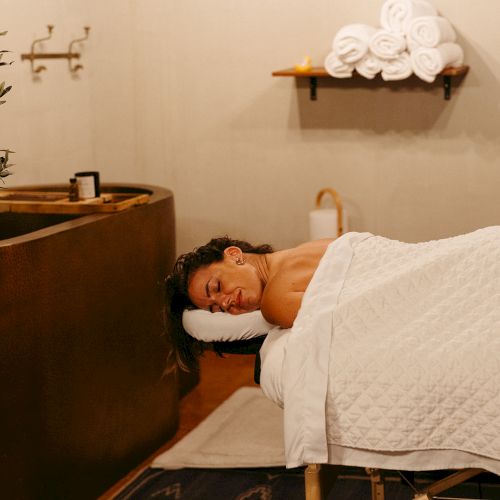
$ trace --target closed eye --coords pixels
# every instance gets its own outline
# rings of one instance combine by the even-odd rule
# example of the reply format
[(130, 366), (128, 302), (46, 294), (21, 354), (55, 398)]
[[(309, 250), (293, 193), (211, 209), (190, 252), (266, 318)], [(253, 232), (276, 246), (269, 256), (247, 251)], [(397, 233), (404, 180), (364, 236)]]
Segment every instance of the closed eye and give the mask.
[[(218, 280), (214, 288), (210, 283), (211, 282), (207, 282), (206, 287), (206, 291), (207, 297), (210, 297), (211, 293), (210, 295), (209, 289), (211, 288), (212, 289), (212, 293), (220, 293), (221, 289), (221, 284), (220, 280)], [(217, 304), (213, 304), (209, 306), (209, 311), (212, 313), (217, 312), (221, 312), (222, 310)]]

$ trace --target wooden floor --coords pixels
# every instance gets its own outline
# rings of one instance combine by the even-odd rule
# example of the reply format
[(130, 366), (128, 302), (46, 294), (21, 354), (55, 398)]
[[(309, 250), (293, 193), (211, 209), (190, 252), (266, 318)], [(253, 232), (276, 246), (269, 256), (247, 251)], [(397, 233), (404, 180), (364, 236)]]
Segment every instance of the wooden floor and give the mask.
[(257, 386), (253, 381), (253, 374), (255, 355), (241, 355), (227, 354), (222, 358), (211, 352), (206, 352), (200, 361), (200, 383), (180, 401), (180, 409), (179, 428), (175, 435), (149, 458), (101, 496), (98, 500), (107, 500), (111, 499), (146, 468), (147, 468), (155, 457), (170, 448), (192, 430), (237, 389), (243, 386)]

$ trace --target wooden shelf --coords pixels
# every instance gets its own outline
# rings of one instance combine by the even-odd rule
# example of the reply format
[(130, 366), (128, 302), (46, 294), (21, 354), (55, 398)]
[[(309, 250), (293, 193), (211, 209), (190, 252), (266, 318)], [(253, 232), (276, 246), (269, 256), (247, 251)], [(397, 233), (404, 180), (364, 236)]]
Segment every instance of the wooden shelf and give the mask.
[[(310, 82), (310, 100), (317, 100), (317, 78), (330, 78), (336, 80), (332, 76), (328, 74), (324, 67), (314, 67), (307, 71), (298, 71), (293, 68), (289, 68), (272, 72), (272, 77), (286, 77), (309, 78)], [(469, 70), (469, 66), (452, 67), (444, 69), (439, 75), (443, 77), (443, 82), (444, 96), (445, 100), (449, 100), (451, 97), (451, 78), (465, 75)], [(360, 78), (366, 79), (354, 71), (353, 78)]]

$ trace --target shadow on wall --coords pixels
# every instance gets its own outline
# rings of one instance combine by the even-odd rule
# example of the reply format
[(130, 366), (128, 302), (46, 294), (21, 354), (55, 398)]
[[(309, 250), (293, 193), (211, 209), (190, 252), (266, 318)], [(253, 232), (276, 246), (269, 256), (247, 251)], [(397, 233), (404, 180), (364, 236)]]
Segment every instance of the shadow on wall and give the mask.
[[(227, 236), (233, 239), (248, 241), (253, 244), (271, 244), (277, 249), (281, 249), (277, 244), (274, 235), (278, 235), (283, 225), (283, 217), (279, 214), (269, 221), (269, 215), (264, 225), (254, 222), (266, 217), (266, 208), (262, 207), (257, 213), (255, 208), (250, 208), (246, 204), (247, 211), (244, 207), (238, 211), (238, 216), (230, 220), (222, 221), (207, 217), (201, 218), (194, 215), (179, 218), (177, 222), (178, 232), (178, 243), (177, 254), (188, 252), (207, 243), (212, 238)], [(308, 231), (297, 233), (296, 239), (298, 244), (308, 240)], [(297, 227), (307, 227), (307, 221), (295, 216), (294, 220)], [(303, 218), (307, 218), (307, 213), (302, 213)], [(244, 202), (240, 202), (241, 207), (245, 206)]]
[[(298, 113), (291, 107), (289, 118), (289, 127), (305, 129), (330, 129), (371, 131), (376, 134), (383, 134), (390, 131), (399, 132), (427, 133), (431, 129), (444, 137), (454, 137), (462, 133), (473, 136), (479, 135), (486, 140), (499, 139), (500, 130), (496, 124), (495, 116), (500, 106), (500, 83), (497, 78), (495, 69), (488, 66), (483, 60), (479, 51), (469, 44), (462, 44), (467, 55), (466, 61), (473, 61), (468, 75), (452, 78), (451, 100), (444, 100), (443, 80), (439, 75), (434, 83), (423, 82), (414, 75), (402, 81), (384, 82), (379, 75), (373, 80), (357, 77), (350, 79), (340, 79), (318, 78), (317, 101), (310, 101), (308, 78), (295, 78), (297, 97), (293, 96), (293, 101), (297, 101)], [(278, 85), (290, 88), (283, 77)]]
[[(212, 238), (227, 235), (233, 238), (238, 238), (237, 232), (230, 226), (224, 225), (225, 230), (221, 231), (221, 223), (213, 220), (208, 217), (204, 218), (197, 217), (193, 215), (183, 217), (179, 216), (177, 220), (178, 234), (178, 243), (177, 254), (189, 252), (202, 245), (206, 244)], [(181, 207), (178, 213), (187, 209)]]
[[(372, 81), (357, 76), (351, 79), (319, 79), (317, 93), (319, 103), (309, 99), (309, 81), (303, 78), (296, 79), (296, 83), (300, 126), (305, 129), (325, 129), (329, 128), (367, 130), (380, 134), (390, 131), (424, 131), (434, 127), (454, 106), (458, 93), (456, 88), (452, 88), (452, 97), (450, 101), (444, 101), (441, 77), (431, 84), (420, 81), (415, 75), (403, 81), (384, 82), (379, 75)], [(457, 85), (457, 77), (451, 83)]]

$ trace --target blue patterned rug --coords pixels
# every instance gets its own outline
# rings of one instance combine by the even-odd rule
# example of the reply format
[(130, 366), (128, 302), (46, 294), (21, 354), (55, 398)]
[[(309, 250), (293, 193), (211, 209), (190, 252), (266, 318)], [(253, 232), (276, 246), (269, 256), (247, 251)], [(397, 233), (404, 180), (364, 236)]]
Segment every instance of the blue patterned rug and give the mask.
[(168, 470), (153, 468), (149, 468), (138, 477), (124, 490), (115, 499), (120, 500), (173, 499), (200, 500), (246, 500), (275, 499), (304, 500), (304, 474), (303, 469), (296, 469), (288, 470), (280, 468), (262, 469), (190, 469)]
[[(156, 500), (160, 499), (173, 500), (301, 500), (305, 498), (303, 468), (287, 469), (281, 467), (262, 469), (189, 469), (167, 470), (156, 468), (148, 468), (121, 492), (116, 496), (114, 500)], [(362, 468), (345, 468), (346, 473), (339, 476), (327, 500), (371, 500), (371, 485)], [(479, 476), (477, 481), (472, 480), (462, 484), (442, 495), (449, 497), (500, 500), (500, 485), (496, 476), (485, 474)], [(412, 489), (393, 472), (385, 476), (385, 500), (411, 500), (414, 496)], [(417, 486), (437, 480), (441, 474), (437, 473), (417, 473)]]

